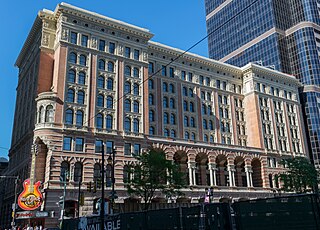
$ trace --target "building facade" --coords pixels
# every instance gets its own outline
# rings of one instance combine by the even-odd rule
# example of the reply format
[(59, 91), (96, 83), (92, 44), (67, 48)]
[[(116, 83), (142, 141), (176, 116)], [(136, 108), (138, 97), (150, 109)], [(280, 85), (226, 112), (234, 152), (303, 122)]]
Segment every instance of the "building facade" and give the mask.
[[(151, 146), (164, 150), (168, 158), (179, 165), (186, 176), (188, 187), (182, 190), (184, 196), (171, 198), (170, 202), (201, 202), (206, 187), (214, 187), (214, 202), (273, 196), (273, 191), (280, 187), (273, 175), (284, 170), (279, 162), (283, 157), (306, 156), (307, 152), (298, 88), (302, 85), (293, 76), (250, 63), (241, 68), (190, 53), (181, 55), (184, 51), (149, 40), (154, 36), (147, 30), (63, 3), (53, 11), (45, 10), (40, 11), (15, 65), (19, 68), (19, 80), (9, 165), (6, 175), (18, 175), (23, 179), (30, 177), (32, 145), (38, 146), (35, 164), (35, 179), (42, 182), (43, 203), (40, 210), (49, 212), (51, 217), (45, 219), (45, 227), (57, 226), (61, 208), (56, 204), (63, 193), (63, 182), (68, 171), (65, 201), (65, 215), (69, 218), (96, 213), (96, 204), (102, 193), (99, 188), (95, 193), (87, 191), (87, 184), (100, 178), (102, 145), (105, 144), (107, 155), (115, 148), (115, 188), (118, 195), (116, 202), (125, 204), (140, 199), (128, 196), (124, 185), (128, 177), (128, 168), (135, 164), (134, 154), (138, 154)], [(14, 191), (14, 186), (7, 182), (3, 201), (1, 221), (2, 225), (9, 225)], [(84, 202), (78, 210), (79, 183)], [(167, 198), (159, 194), (153, 202), (168, 202)], [(112, 188), (106, 187), (106, 195)], [(107, 175), (109, 168), (106, 161)]]
[(242, 66), (250, 62), (256, 62), (283, 72), (291, 74), (298, 78), (304, 87), (301, 90), (301, 97), (304, 108), (304, 119), (307, 125), (308, 144), (310, 152), (310, 155), (313, 159), (316, 167), (320, 168), (320, 143), (319, 139), (320, 131), (320, 20), (320, 2), (316, 0), (281, 1), (257, 0), (236, 0), (232, 1), (228, 0), (223, 1), (219, 0), (206, 0), (206, 17), (208, 37), (209, 53), (210, 58), (222, 61), (237, 66)]

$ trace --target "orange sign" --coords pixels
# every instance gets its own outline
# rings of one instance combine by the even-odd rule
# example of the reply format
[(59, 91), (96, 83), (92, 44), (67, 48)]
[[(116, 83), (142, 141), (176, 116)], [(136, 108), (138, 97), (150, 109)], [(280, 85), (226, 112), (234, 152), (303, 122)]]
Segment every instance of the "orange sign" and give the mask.
[(18, 199), (18, 204), (21, 209), (26, 210), (28, 211), (37, 209), (42, 203), (42, 195), (40, 191), (39, 192), (39, 187), (41, 184), (41, 182), (39, 181), (35, 183), (36, 184), (31, 183), (30, 179), (26, 179), (23, 183), (24, 190), (22, 192), (19, 196)]

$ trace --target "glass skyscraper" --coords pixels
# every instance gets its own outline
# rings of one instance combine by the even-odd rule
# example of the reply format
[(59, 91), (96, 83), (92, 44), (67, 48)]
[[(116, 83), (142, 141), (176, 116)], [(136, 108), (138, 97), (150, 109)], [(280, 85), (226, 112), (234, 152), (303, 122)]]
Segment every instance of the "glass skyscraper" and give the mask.
[(262, 65), (291, 74), (297, 77), (304, 86), (301, 90), (301, 95), (303, 102), (307, 132), (309, 139), (309, 147), (316, 166), (320, 167), (320, 50), (320, 0), (315, 0), (205, 0), (206, 8), (206, 18), (208, 38), (209, 54), (211, 58), (239, 66), (243, 66), (249, 62), (256, 62)]

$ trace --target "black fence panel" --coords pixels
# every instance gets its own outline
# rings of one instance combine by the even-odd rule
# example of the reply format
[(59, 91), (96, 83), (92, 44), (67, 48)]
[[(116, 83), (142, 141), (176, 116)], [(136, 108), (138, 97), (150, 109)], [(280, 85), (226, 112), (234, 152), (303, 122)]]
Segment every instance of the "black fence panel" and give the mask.
[(131, 213), (124, 213), (120, 214), (121, 224), (121, 230), (140, 230), (147, 229), (146, 220), (146, 212), (133, 212)]
[(179, 208), (172, 208), (172, 209), (152, 210), (148, 211), (147, 214), (147, 229), (158, 230), (167, 230), (180, 229), (180, 217)]
[(179, 210), (181, 210), (182, 219), (181, 220), (182, 224), (182, 228), (185, 230), (195, 230), (199, 229), (200, 219), (200, 217), (201, 205), (193, 207), (185, 208), (187, 207), (183, 207)]
[(206, 223), (206, 229), (209, 230), (228, 230), (232, 229), (232, 223), (230, 209), (230, 205), (226, 203), (219, 203), (215, 204), (206, 204), (204, 207)]
[(282, 197), (264, 199), (238, 202), (233, 205), (236, 216), (237, 229), (242, 230), (253, 230), (259, 228), (259, 230), (270, 229), (274, 230), (283, 229), (298, 230), (302, 229), (306, 230), (310, 229), (311, 230), (320, 229), (319, 220), (319, 204), (315, 195), (309, 195), (305, 195)]

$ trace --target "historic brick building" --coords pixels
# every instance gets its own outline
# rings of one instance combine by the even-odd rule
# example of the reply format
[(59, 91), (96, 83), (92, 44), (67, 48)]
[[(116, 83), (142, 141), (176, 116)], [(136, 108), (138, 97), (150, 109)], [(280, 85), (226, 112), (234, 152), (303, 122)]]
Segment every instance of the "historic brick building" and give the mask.
[[(204, 195), (205, 187), (214, 186), (214, 201), (271, 196), (278, 186), (273, 175), (283, 170), (279, 162), (282, 157), (303, 156), (307, 154), (298, 90), (300, 83), (292, 76), (250, 63), (241, 68), (189, 53), (184, 54), (176, 60), (184, 51), (150, 41), (153, 35), (147, 30), (63, 3), (58, 5), (54, 12), (47, 10), (40, 10), (15, 65), (19, 68), (19, 78), (9, 166), (6, 175), (19, 175), (23, 179), (30, 177), (31, 147), (34, 143), (38, 146), (35, 169), (36, 180), (42, 181), (44, 201), (41, 210), (52, 212), (53, 217), (45, 220), (46, 226), (56, 226), (61, 208), (56, 204), (63, 192), (62, 182), (65, 170), (69, 172), (66, 197), (66, 216), (77, 216), (79, 180), (83, 182), (81, 189), (84, 194), (84, 205), (80, 207), (80, 216), (94, 213), (94, 204), (100, 196), (100, 189), (96, 193), (86, 192), (86, 183), (97, 180), (100, 176), (101, 164), (101, 145), (106, 144), (108, 153), (114, 147), (116, 151), (115, 168), (117, 203), (131, 202), (124, 187), (130, 165), (134, 163), (133, 153), (137, 154), (152, 145), (165, 151), (169, 159), (181, 165), (181, 169), (187, 176), (189, 187), (183, 190), (186, 196), (173, 198), (170, 202), (199, 202)], [(7, 183), (3, 199), (1, 224), (9, 224), (14, 186)], [(158, 196), (156, 202), (166, 202), (166, 197)]]

